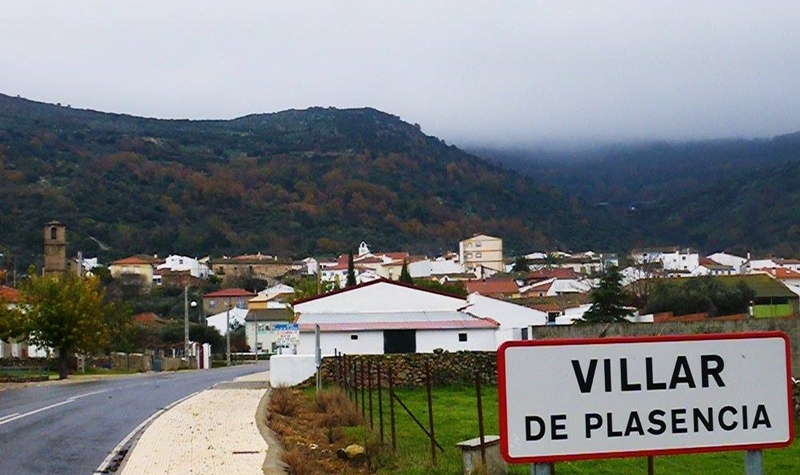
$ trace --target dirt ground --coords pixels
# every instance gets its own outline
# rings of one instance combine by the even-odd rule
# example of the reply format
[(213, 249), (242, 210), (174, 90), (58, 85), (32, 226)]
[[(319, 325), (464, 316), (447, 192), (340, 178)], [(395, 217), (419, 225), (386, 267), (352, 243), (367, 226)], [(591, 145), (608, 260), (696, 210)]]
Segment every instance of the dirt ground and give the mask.
[(368, 441), (355, 442), (346, 438), (342, 427), (354, 427), (361, 422), (360, 415), (350, 400), (340, 391), (313, 400), (297, 389), (279, 388), (272, 391), (270, 402), (268, 426), (274, 431), (283, 448), (282, 460), (289, 466), (289, 473), (293, 475), (336, 474), (350, 475), (371, 473), (369, 467), (370, 461), (367, 456), (359, 457), (355, 460), (344, 460), (337, 455), (337, 451), (353, 443), (358, 443), (362, 446), (371, 445)]

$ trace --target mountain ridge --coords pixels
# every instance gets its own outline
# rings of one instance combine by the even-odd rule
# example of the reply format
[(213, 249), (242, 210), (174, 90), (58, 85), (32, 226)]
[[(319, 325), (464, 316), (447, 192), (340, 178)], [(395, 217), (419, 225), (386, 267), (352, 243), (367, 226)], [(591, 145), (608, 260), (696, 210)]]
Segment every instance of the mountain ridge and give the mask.
[[(41, 250), (40, 225), (54, 218), (67, 223), (71, 250), (110, 259), (138, 252), (156, 253), (215, 254), (261, 251), (298, 257), (314, 253), (341, 253), (365, 240), (379, 248), (431, 253), (456, 248), (458, 241), (477, 232), (503, 236), (509, 254), (533, 248), (586, 246), (590, 243), (611, 244), (613, 224), (547, 184), (530, 179), (452, 146), (393, 115), (370, 108), (352, 109), (315, 108), (249, 115), (229, 120), (201, 120), (150, 119), (69, 108), (0, 95), (0, 177), (6, 185), (0, 192), (0, 204), (12, 212), (0, 216), (1, 235), (0, 243), (24, 254)], [(93, 239), (109, 244), (111, 251), (100, 250)]]

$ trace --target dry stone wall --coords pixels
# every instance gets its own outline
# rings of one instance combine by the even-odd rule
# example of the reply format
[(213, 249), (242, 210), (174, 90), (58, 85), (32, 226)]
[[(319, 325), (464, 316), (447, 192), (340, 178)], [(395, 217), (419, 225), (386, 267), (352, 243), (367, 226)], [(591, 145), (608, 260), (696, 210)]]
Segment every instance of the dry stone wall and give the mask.
[[(453, 353), (444, 351), (436, 353), (421, 353), (378, 355), (357, 355), (338, 357), (324, 357), (321, 366), (321, 378), (326, 383), (333, 384), (346, 367), (359, 374), (363, 365), (365, 374), (371, 369), (373, 381), (377, 381), (378, 368), (382, 368), (382, 380), (387, 384), (388, 371), (391, 366), (395, 386), (414, 387), (423, 387), (426, 382), (426, 362), (430, 371), (432, 384), (436, 386), (455, 384), (474, 384), (476, 370), (480, 375), (483, 383), (495, 385), (497, 381), (496, 352), (457, 352)], [(316, 378), (312, 377), (301, 384), (303, 385), (313, 385)]]

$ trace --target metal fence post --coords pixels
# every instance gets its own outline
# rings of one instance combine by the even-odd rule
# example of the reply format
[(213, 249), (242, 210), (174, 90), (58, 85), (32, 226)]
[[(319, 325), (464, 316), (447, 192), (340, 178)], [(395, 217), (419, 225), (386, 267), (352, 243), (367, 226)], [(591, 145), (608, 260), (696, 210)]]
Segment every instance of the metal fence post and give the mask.
[(360, 372), (361, 388), (360, 386), (361, 394), (361, 410), (362, 418), (364, 418), (366, 414), (366, 410), (365, 393), (366, 386), (365, 381), (364, 363), (362, 360), (360, 367)]
[(384, 429), (383, 416), (382, 393), (382, 366), (380, 362), (378, 362), (377, 367), (377, 375), (378, 397), (379, 424), (380, 430), (380, 438), (382, 444), (384, 441)]
[(390, 416), (391, 432), (392, 446), (393, 450), (396, 450), (396, 435), (395, 420), (394, 401), (393, 374), (392, 368), (391, 364), (388, 368), (389, 390)]
[(374, 429), (373, 405), (372, 388), (372, 367), (371, 360), (369, 360), (368, 363), (367, 373), (368, 381), (369, 405), (370, 427), (372, 429)]
[(432, 464), (436, 466), (436, 461), (434, 421), (432, 405), (431, 383), (430, 370), (430, 366), (427, 360), (425, 364), (426, 380), (426, 386), (429, 421), (429, 430), (431, 442), (431, 448)]
[(481, 391), (481, 379), (479, 370), (475, 370), (475, 379), (477, 402), (480, 447), (481, 451), (481, 461), (484, 467), (486, 467), (485, 437), (483, 415)]

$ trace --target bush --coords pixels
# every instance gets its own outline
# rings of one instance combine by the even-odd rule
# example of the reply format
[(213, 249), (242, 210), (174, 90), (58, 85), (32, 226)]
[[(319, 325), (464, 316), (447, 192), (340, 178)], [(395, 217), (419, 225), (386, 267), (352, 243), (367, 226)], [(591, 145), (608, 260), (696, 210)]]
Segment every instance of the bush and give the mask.
[(313, 473), (311, 461), (305, 456), (301, 450), (294, 448), (294, 449), (284, 452), (282, 458), (288, 469), (289, 475), (308, 475)]
[(279, 387), (272, 389), (270, 396), (270, 411), (281, 415), (291, 417), (296, 415), (300, 405), (300, 396), (293, 389), (286, 387)]

